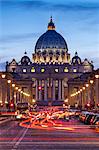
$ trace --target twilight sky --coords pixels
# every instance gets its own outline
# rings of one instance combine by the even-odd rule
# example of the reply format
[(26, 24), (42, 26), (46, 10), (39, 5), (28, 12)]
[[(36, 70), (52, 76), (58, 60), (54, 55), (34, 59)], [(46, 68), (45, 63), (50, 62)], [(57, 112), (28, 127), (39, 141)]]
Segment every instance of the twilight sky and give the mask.
[(46, 32), (48, 23), (51, 15), (53, 16), (53, 20), (56, 26), (56, 31), (60, 33), (65, 39), (67, 43), (71, 56), (71, 58), (74, 54), (76, 50), (83, 61), (84, 58), (88, 58), (91, 62), (91, 59), (94, 63), (95, 68), (99, 67), (99, 0), (0, 0), (0, 63), (1, 69), (4, 64), (4, 62), (9, 61), (10, 61), (14, 58), (18, 61), (20, 61), (21, 57), (24, 55), (25, 49), (32, 60), (32, 54), (34, 51), (34, 47), (39, 36), (45, 32)]

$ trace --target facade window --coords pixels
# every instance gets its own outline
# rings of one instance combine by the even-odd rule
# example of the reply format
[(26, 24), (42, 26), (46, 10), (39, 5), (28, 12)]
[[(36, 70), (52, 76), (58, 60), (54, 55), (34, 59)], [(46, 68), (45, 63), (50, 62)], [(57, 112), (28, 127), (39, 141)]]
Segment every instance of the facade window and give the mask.
[(58, 87), (58, 80), (56, 80), (55, 85), (55, 87)]
[(25, 73), (28, 71), (24, 68), (23, 71)]
[(77, 69), (73, 69), (73, 72), (77, 72)]
[(56, 57), (56, 60), (58, 60), (58, 57)]
[(50, 62), (52, 59), (52, 57), (50, 57)]
[(59, 71), (58, 67), (57, 69), (56, 67), (55, 72), (58, 73)]
[(35, 73), (33, 72), (35, 72), (35, 68), (33, 67), (32, 66), (31, 72)]
[(42, 67), (41, 72), (44, 73), (45, 71), (44, 67), (43, 69)]
[(44, 87), (44, 80), (42, 80), (42, 87)]
[(69, 71), (67, 67), (65, 67), (64, 70), (64, 72), (68, 72)]
[(35, 80), (35, 78), (32, 78), (33, 83)]

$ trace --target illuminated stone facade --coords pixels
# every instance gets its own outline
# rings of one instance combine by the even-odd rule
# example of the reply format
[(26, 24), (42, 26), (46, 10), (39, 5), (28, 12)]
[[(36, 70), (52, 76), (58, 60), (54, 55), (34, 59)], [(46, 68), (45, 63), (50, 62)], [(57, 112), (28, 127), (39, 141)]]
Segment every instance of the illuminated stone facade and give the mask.
[[(42, 105), (46, 105), (50, 102), (53, 105), (60, 105), (64, 103), (64, 101), (68, 96), (68, 86), (67, 82), (70, 78), (74, 78), (81, 75), (82, 73), (87, 72), (92, 72), (93, 70), (93, 66), (91, 62), (89, 62), (86, 58), (83, 62), (76, 52), (74, 57), (71, 59), (70, 55), (68, 51), (68, 47), (66, 42), (64, 38), (58, 33), (55, 30), (55, 26), (51, 18), (49, 23), (48, 26), (48, 30), (42, 35), (40, 37), (37, 41), (37, 42), (35, 46), (35, 51), (32, 55), (32, 62), (30, 59), (25, 52), (25, 55), (21, 58), (20, 62), (18, 62), (14, 59), (9, 63), (7, 62), (6, 68), (6, 72), (11, 74), (14, 81), (21, 89), (22, 90), (30, 95), (29, 100), (31, 104), (34, 99), (38, 104)], [(16, 99), (16, 103), (19, 101), (23, 101), (27, 100), (23, 97), (19, 98), (18, 96)]]

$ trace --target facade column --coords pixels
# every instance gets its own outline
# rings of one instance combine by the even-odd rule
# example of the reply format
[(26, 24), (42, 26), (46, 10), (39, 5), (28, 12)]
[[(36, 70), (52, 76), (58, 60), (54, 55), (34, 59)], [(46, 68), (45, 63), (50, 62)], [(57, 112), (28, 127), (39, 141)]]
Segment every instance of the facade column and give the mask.
[(14, 87), (12, 87), (12, 99), (14, 103), (14, 98), (15, 100), (14, 95)]
[(48, 99), (51, 100), (52, 96), (52, 91), (51, 82), (51, 78), (49, 78), (49, 82), (48, 95)]
[(45, 80), (44, 83), (44, 100), (47, 101), (47, 80)]
[(54, 102), (55, 100), (55, 80), (53, 80), (52, 83), (52, 92), (53, 94), (52, 93), (53, 96), (52, 98)]
[(95, 103), (94, 100), (94, 96), (93, 92), (94, 94), (93, 84), (90, 84), (90, 102), (93, 108)]
[(83, 95), (81, 91), (79, 94), (79, 104), (80, 110), (82, 107), (82, 97)]
[(58, 100), (61, 101), (61, 97), (62, 93), (61, 94), (62, 90), (62, 85), (61, 87), (62, 83), (62, 80), (59, 80), (58, 83)]
[(16, 105), (18, 102), (18, 91), (16, 89)]
[[(18, 95), (19, 95), (19, 102), (21, 102), (21, 95), (20, 95), (20, 92), (18, 92)], [(25, 101), (26, 101), (26, 98), (25, 98)], [(26, 96), (25, 96), (26, 97)]]
[(4, 105), (2, 106), (6, 108), (7, 98), (7, 86), (6, 79), (2, 79), (1, 77), (0, 82), (0, 103), (1, 103)]
[(22, 104), (23, 101), (21, 91), (20, 93), (19, 91), (20, 95), (20, 100)]
[(62, 80), (62, 99), (64, 102), (64, 80)]
[(89, 91), (89, 87), (87, 87), (85, 91), (86, 91), (85, 96), (86, 100), (85, 101), (86, 105), (88, 103), (90, 103), (90, 99), (89, 94), (90, 96)]
[(8, 83), (7, 85), (7, 99), (9, 105), (10, 103), (10, 88)]
[(10, 90), (10, 101), (13, 101), (13, 92), (11, 83), (9, 84)]
[(17, 104), (17, 92), (18, 91), (14, 90), (14, 102), (16, 106)]
[(96, 78), (95, 81), (95, 108), (97, 108), (97, 104), (99, 104), (99, 78)]
[(32, 84), (30, 84), (29, 89), (29, 93), (30, 95), (29, 100), (31, 103), (33, 98), (32, 89)]
[(85, 106), (85, 90), (83, 90), (82, 93), (82, 107), (84, 110)]
[[(42, 90), (39, 90), (39, 101), (43, 100), (42, 99)], [(39, 80), (39, 88), (41, 86), (42, 88), (42, 82), (43, 81)]]
[(36, 78), (36, 101), (38, 101), (38, 80)]

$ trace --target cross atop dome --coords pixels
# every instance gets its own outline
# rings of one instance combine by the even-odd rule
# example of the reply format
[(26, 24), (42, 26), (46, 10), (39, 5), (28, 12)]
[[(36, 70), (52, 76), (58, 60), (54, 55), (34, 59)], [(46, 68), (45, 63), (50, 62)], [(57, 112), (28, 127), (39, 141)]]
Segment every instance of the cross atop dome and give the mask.
[(75, 53), (75, 56), (78, 56), (77, 50)]
[(55, 30), (55, 26), (53, 22), (52, 15), (50, 18), (50, 22), (48, 24), (48, 30)]
[(53, 22), (52, 17), (51, 15), (50, 20), (50, 22)]

